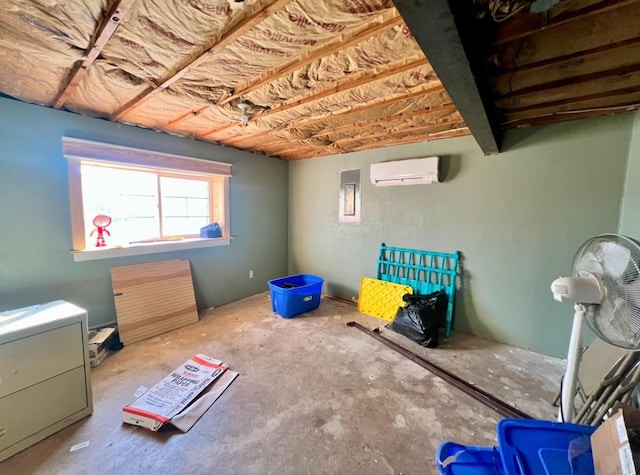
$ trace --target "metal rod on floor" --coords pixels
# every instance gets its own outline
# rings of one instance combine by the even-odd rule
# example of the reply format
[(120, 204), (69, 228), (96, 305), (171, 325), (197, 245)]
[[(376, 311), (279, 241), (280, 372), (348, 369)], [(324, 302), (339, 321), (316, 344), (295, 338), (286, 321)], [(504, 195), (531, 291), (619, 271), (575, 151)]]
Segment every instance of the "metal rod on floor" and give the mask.
[(357, 303), (349, 300), (338, 297), (327, 295), (323, 295), (323, 297), (333, 300), (349, 305), (353, 306), (357, 306)]
[(411, 351), (384, 337), (380, 334), (379, 329), (370, 330), (354, 321), (347, 322), (347, 326), (354, 327), (369, 335), (424, 368), (473, 398), (482, 403), (504, 417), (509, 418), (516, 418), (531, 419), (531, 416), (498, 399), (494, 396), (476, 387), (450, 372), (424, 359)]

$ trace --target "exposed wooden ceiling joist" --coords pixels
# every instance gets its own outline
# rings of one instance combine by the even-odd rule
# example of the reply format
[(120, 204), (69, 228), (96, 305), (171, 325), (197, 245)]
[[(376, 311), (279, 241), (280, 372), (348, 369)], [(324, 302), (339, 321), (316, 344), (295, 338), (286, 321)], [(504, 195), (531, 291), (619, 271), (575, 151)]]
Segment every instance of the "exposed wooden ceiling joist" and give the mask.
[(148, 88), (126, 104), (111, 116), (111, 120), (119, 120), (126, 114), (149, 99), (167, 88), (180, 79), (190, 71), (196, 68), (210, 57), (210, 56), (223, 49), (270, 16), (283, 8), (294, 0), (276, 0), (275, 2), (265, 6), (243, 21), (233, 27), (222, 36), (219, 41), (203, 50), (195, 59), (186, 62), (180, 65), (159, 82), (156, 88)]
[(578, 19), (582, 19), (630, 4), (638, 2), (640, 0), (620, 0), (616, 1), (606, 0), (597, 0), (579, 9), (562, 12), (556, 15), (552, 9), (546, 18), (542, 15), (523, 15), (514, 17), (511, 21), (507, 22), (501, 27), (497, 36), (492, 44), (497, 45), (515, 40), (529, 35), (543, 29), (547, 30), (564, 25), (570, 22)]
[(314, 134), (314, 137), (318, 137), (342, 132), (349, 131), (376, 126), (403, 119), (412, 119), (412, 118), (428, 116), (438, 112), (452, 112), (456, 110), (455, 106), (452, 104), (446, 104), (444, 105), (432, 107), (410, 112), (405, 112), (388, 116), (389, 117), (362, 122), (358, 122), (340, 127), (333, 128)]
[[(328, 128), (319, 132), (314, 133), (312, 137), (319, 137), (346, 131), (353, 131), (358, 129), (370, 127), (387, 123), (403, 119), (408, 119), (417, 117), (426, 116), (439, 112), (447, 111), (452, 112), (456, 110), (453, 104), (442, 105), (409, 112), (403, 112), (398, 114), (394, 114), (383, 118), (356, 122), (341, 126)], [(227, 140), (227, 143), (234, 146), (269, 135), (268, 133), (255, 134), (236, 137)], [(294, 123), (291, 127), (283, 130), (289, 130), (295, 127)]]
[(625, 42), (615, 43), (604, 48), (600, 48), (596, 51), (588, 50), (573, 55), (568, 59), (562, 57), (556, 58), (553, 62), (540, 66), (528, 67), (509, 71), (499, 75), (495, 79), (495, 90), (502, 97), (517, 92), (525, 91), (531, 88), (557, 87), (601, 74), (609, 75), (609, 72), (630, 67), (637, 65), (637, 58), (640, 58), (640, 37)]
[(385, 147), (420, 142), (436, 138), (442, 139), (465, 136), (469, 136), (470, 134), (468, 127), (462, 127), (455, 129), (449, 129), (437, 132), (430, 133), (426, 135), (418, 135), (397, 139), (392, 136), (385, 140), (381, 140), (370, 144), (363, 145), (359, 147), (355, 147), (352, 151), (359, 151), (368, 150), (380, 147)]
[[(317, 90), (299, 99), (295, 99), (285, 102), (279, 106), (257, 114), (253, 118), (253, 120), (263, 119), (303, 105), (317, 101), (340, 92), (344, 92), (397, 74), (424, 66), (429, 64), (425, 57), (416, 57), (410, 58), (410, 62), (403, 58), (399, 61), (380, 66), (376, 71), (365, 71), (347, 76), (336, 82), (331, 86)], [(232, 128), (238, 128), (243, 126), (243, 124), (237, 123), (231, 123), (221, 127), (217, 127), (199, 134), (195, 137), (200, 138), (225, 130)]]
[(427, 95), (444, 91), (444, 87), (440, 84), (428, 84), (418, 86), (409, 90), (405, 93), (395, 95), (360, 104), (345, 107), (344, 109), (307, 119), (296, 121), (297, 124), (303, 123), (308, 125), (327, 120), (332, 118), (358, 114), (377, 107), (393, 103), (402, 100), (407, 100), (416, 98)]
[[(365, 151), (377, 148), (420, 142), (433, 139), (451, 138), (465, 136), (469, 136), (471, 131), (466, 127), (459, 127), (461, 128), (450, 130), (446, 130), (425, 135), (419, 135), (404, 137), (399, 139), (392, 136), (387, 139), (374, 142), (357, 147), (350, 148), (349, 152)], [(315, 158), (340, 153), (344, 151), (338, 148), (332, 149), (322, 149), (318, 150), (318, 147), (299, 147), (281, 151), (277, 155), (285, 160), (298, 160), (310, 158)]]
[[(439, 133), (445, 130), (456, 130), (464, 125), (464, 121), (459, 118), (452, 120), (447, 119), (435, 121), (431, 123), (419, 126), (400, 127), (393, 129), (379, 130), (364, 134), (358, 134), (354, 136), (334, 141), (331, 145), (337, 150), (351, 150), (356, 148), (348, 146), (343, 148), (343, 144), (356, 143), (365, 140), (367, 141), (377, 139), (381, 137), (390, 137), (402, 134), (410, 134), (416, 137), (420, 137), (425, 140), (434, 133)], [(291, 143), (283, 142), (272, 142), (256, 146), (254, 149), (271, 154), (278, 155), (284, 151), (291, 150), (296, 150), (296, 147), (291, 148)], [(306, 141), (300, 141), (298, 148), (303, 149), (314, 148), (318, 150), (325, 148), (319, 145), (314, 145)]]
[(222, 105), (258, 89), (314, 62), (322, 58), (363, 42), (368, 39), (402, 23), (402, 19), (396, 11), (392, 10), (391, 12), (386, 12), (376, 17), (364, 26), (361, 26), (339, 36), (339, 41), (332, 42), (321, 48), (313, 50), (292, 62), (286, 63), (282, 66), (268, 72), (237, 91), (229, 97), (223, 99), (219, 104)]
[(597, 17), (585, 17), (551, 30), (538, 30), (521, 39), (504, 44), (494, 46), (495, 51), (493, 60), (496, 69), (502, 73), (517, 69), (522, 71), (560, 62), (579, 58), (610, 49), (616, 45), (627, 45), (636, 43), (638, 39), (637, 23), (640, 16), (640, 2), (634, 2), (614, 10), (607, 10)]
[(542, 15), (523, 13), (504, 23), (496, 26), (491, 55), (492, 82), (495, 106), (501, 111), (500, 123), (505, 127), (539, 125), (573, 119), (618, 113), (640, 107), (640, 31), (638, 27), (640, 20), (640, 0), (622, 0), (614, 2), (599, 0), (573, 0), (562, 2), (548, 12), (546, 25), (541, 24), (544, 20)]
[(424, 0), (420, 2), (413, 0), (394, 0), (395, 5), (437, 74), (468, 126), (481, 149), (486, 154), (494, 154), (499, 152), (499, 142), (497, 125), (491, 120), (493, 113), (489, 111), (475, 78), (476, 72), (473, 71), (466, 54), (454, 15), (447, 0)]
[(509, 111), (505, 114), (503, 119), (505, 127), (517, 127), (523, 125), (539, 125), (543, 124), (548, 120), (556, 121), (556, 119), (563, 120), (574, 117), (596, 116), (611, 113), (611, 114), (634, 110), (640, 105), (640, 89), (633, 91), (621, 91), (617, 94), (583, 100), (578, 100), (571, 103), (569, 108), (566, 104), (546, 106), (542, 106), (538, 108), (521, 111)]
[[(441, 84), (433, 85), (428, 84), (415, 87), (410, 90), (406, 93), (395, 95), (360, 104), (353, 105), (349, 105), (340, 110), (327, 113), (308, 118), (298, 120), (288, 123), (277, 131), (286, 130), (301, 124), (308, 126), (322, 121), (322, 122), (337, 118), (344, 118), (345, 116), (356, 115), (378, 107), (387, 105), (395, 102), (409, 100), (424, 96), (430, 94), (438, 93), (445, 90)], [(265, 131), (242, 136), (244, 138), (255, 139), (273, 134), (271, 129)]]
[(84, 78), (93, 63), (101, 53), (104, 47), (123, 21), (129, 10), (136, 0), (114, 0), (104, 16), (103, 22), (99, 25), (85, 54), (82, 60), (75, 65), (71, 71), (54, 102), (53, 108), (60, 109), (71, 95)]
[(207, 108), (207, 106), (203, 106), (189, 111), (170, 121), (163, 124), (162, 123), (162, 127), (167, 129), (180, 123), (183, 121), (193, 117), (196, 117), (203, 113)]
[(431, 133), (440, 132), (443, 127), (448, 130), (453, 129), (463, 125), (464, 121), (459, 119), (451, 120), (447, 119), (419, 126), (410, 126), (406, 128), (395, 129), (388, 129), (364, 134), (360, 134), (356, 136), (338, 140), (335, 143), (340, 146), (346, 143), (353, 142), (357, 142), (365, 140), (377, 139), (381, 137), (387, 137), (399, 134), (404, 134), (409, 133), (417, 135), (415, 136), (424, 135), (428, 136)]
[[(430, 116), (438, 114), (454, 112), (456, 107), (450, 104), (411, 112), (407, 112), (393, 115), (386, 118), (362, 122), (358, 122), (339, 127), (331, 128), (315, 133), (307, 138), (299, 140), (299, 143), (306, 143), (311, 140), (317, 139), (324, 136), (345, 133), (351, 133), (355, 139), (366, 138), (367, 134), (366, 130), (376, 127), (376, 135), (380, 135), (380, 128), (393, 122), (398, 122), (418, 118), (426, 119)], [(291, 146), (292, 140), (281, 139), (265, 142), (255, 146), (255, 149), (263, 151), (270, 150), (276, 150), (280, 147)], [(393, 133), (397, 127), (390, 126), (382, 133)], [(332, 144), (339, 144), (353, 139), (352, 138), (332, 141)], [(246, 136), (230, 143), (235, 144), (247, 140)], [(414, 126), (406, 126), (404, 130), (414, 130)], [(448, 123), (456, 123), (460, 122), (459, 115), (457, 120)], [(432, 124), (440, 123), (436, 120), (429, 122)], [(249, 136), (248, 138), (253, 138), (253, 136)]]

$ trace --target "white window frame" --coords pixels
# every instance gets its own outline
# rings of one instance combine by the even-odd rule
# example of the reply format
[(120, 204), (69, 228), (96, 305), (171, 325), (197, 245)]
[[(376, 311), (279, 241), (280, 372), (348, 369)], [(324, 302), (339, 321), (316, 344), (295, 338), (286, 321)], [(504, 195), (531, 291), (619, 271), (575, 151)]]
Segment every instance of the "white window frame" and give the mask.
[[(62, 142), (63, 153), (68, 163), (69, 189), (73, 248), (72, 253), (75, 261), (82, 261), (181, 250), (224, 245), (229, 245), (231, 240), (229, 216), (229, 180), (231, 176), (231, 164), (192, 157), (108, 144), (73, 138), (63, 137)], [(181, 174), (185, 177), (189, 174), (207, 177), (210, 181), (212, 221), (218, 222), (222, 230), (222, 238), (190, 238), (177, 241), (158, 241), (111, 248), (86, 248), (81, 176), (81, 166), (83, 161), (135, 167), (142, 169), (161, 171), (170, 173)]]

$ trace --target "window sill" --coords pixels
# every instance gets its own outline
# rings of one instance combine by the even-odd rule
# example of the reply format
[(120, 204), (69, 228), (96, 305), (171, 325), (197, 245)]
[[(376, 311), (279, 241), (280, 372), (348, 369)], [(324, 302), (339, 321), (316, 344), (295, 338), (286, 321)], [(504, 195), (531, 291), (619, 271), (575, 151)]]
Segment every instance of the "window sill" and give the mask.
[(221, 238), (202, 238), (186, 239), (178, 241), (163, 241), (132, 245), (120, 247), (109, 247), (97, 249), (91, 249), (79, 251), (72, 251), (73, 258), (75, 262), (122, 257), (164, 252), (178, 251), (208, 247), (229, 245), (232, 240), (228, 236)]

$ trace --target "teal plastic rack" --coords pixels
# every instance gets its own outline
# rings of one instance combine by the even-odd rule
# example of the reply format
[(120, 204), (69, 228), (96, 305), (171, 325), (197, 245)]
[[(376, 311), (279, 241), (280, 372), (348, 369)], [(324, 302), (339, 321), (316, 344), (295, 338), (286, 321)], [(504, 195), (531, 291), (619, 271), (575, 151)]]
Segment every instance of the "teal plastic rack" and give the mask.
[(377, 279), (410, 286), (416, 294), (426, 295), (441, 289), (445, 290), (449, 300), (446, 318), (445, 333), (446, 338), (450, 338), (456, 290), (456, 279), (458, 271), (460, 251), (456, 251), (452, 254), (385, 246), (382, 242), (378, 260)]

